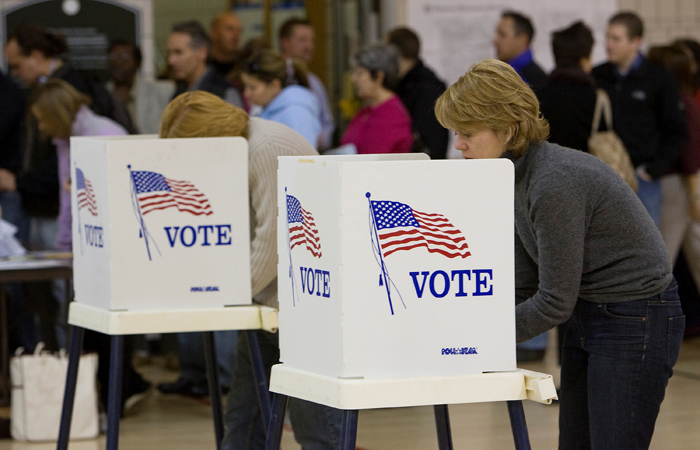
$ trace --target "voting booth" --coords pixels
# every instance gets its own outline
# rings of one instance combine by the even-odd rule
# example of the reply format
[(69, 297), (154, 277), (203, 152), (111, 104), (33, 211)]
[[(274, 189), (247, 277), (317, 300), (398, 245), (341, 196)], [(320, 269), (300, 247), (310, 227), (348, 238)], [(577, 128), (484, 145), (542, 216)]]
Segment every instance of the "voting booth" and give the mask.
[(71, 180), (75, 299), (79, 302), (105, 310), (154, 311), (193, 308), (211, 308), (251, 303), (247, 140), (239, 138), (160, 139), (155, 136), (99, 137), (71, 138)]
[(281, 360), (285, 367), (331, 377), (372, 379), (446, 376), (515, 370), (515, 323), (513, 197), (514, 176), (512, 163), (507, 159), (430, 161), (423, 154), (307, 157), (280, 157), (278, 180), (278, 275)]

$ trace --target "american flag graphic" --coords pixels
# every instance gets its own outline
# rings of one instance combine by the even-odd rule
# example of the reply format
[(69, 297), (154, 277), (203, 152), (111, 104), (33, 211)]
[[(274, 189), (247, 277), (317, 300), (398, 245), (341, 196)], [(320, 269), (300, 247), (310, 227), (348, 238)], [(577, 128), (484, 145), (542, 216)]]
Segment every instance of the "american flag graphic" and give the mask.
[(290, 249), (293, 249), (295, 246), (305, 244), (307, 249), (311, 252), (314, 257), (321, 258), (321, 247), (317, 228), (312, 214), (303, 209), (298, 199), (287, 194), (287, 206), (289, 231)]
[(419, 247), (426, 247), (429, 252), (438, 253), (450, 258), (460, 257), (465, 258), (471, 255), (466, 240), (461, 231), (454, 226), (448, 219), (439, 214), (418, 212), (406, 204), (390, 201), (371, 201), (371, 207), (374, 215), (377, 233), (384, 257), (401, 250), (409, 250)]
[(97, 216), (97, 204), (91, 182), (86, 178), (85, 178), (83, 173), (80, 169), (76, 168), (76, 181), (78, 205), (78, 210), (85, 208), (94, 216)]
[(182, 212), (187, 212), (194, 215), (212, 215), (212, 210), (207, 198), (190, 181), (179, 181), (167, 178), (161, 174), (148, 171), (131, 171), (136, 192), (142, 214), (145, 215), (153, 211), (175, 207)]

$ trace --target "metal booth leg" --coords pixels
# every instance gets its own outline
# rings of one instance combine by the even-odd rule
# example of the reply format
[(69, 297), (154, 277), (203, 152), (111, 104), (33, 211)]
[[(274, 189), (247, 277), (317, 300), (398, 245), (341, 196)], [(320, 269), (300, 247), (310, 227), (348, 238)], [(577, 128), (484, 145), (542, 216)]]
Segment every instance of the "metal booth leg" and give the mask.
[(257, 391), (262, 417), (265, 433), (269, 432), (267, 428), (271, 417), (271, 404), (267, 377), (263, 361), (257, 334), (252, 330), (246, 331), (249, 350), (251, 357), (251, 364), (253, 368)]
[(531, 450), (531, 449), (522, 401), (508, 401), (507, 403), (516, 450)]
[(280, 448), (283, 430), (285, 413), (288, 403), (289, 398), (285, 395), (276, 393), (273, 395), (272, 408), (272, 413), (269, 425), (266, 443), (265, 450), (279, 450)]
[(67, 374), (58, 439), (57, 444), (57, 450), (67, 450), (69, 441), (72, 417), (76, 388), (77, 378), (84, 333), (84, 329), (74, 325), (72, 328), (69, 352), (69, 357)]
[(208, 384), (213, 413), (216, 444), (217, 450), (220, 450), (224, 433), (223, 418), (223, 414), (219, 376), (217, 363), (217, 359), (214, 333), (211, 331), (203, 332), (204, 351), (207, 375)]
[(119, 423), (121, 415), (122, 386), (124, 355), (124, 346), (125, 336), (121, 335), (113, 335), (111, 339), (110, 366), (109, 381), (108, 410), (108, 420), (106, 444), (106, 450), (118, 450), (119, 428)]
[(452, 450), (453, 446), (452, 441), (448, 407), (447, 405), (434, 405), (434, 412), (436, 424), (439, 448), (441, 450)]
[(356, 446), (357, 425), (358, 419), (358, 410), (344, 410), (342, 413), (342, 424), (341, 435), (340, 450), (355, 450)]

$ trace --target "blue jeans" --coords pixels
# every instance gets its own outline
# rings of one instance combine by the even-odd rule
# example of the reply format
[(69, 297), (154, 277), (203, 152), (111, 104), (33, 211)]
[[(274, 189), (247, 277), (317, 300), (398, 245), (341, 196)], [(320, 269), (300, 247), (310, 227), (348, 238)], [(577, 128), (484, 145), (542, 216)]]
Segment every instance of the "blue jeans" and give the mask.
[[(207, 385), (206, 370), (206, 366), (203, 348), (204, 342), (202, 332), (192, 332), (190, 333), (178, 333), (179, 350), (179, 354), (181, 369), (181, 377), (196, 385)], [(227, 388), (230, 386), (235, 360), (235, 354), (238, 335), (238, 331), (234, 330), (214, 331), (214, 337), (220, 381), (221, 386)]]
[(646, 209), (649, 213), (657, 227), (658, 228), (660, 224), (662, 199), (663, 199), (660, 180), (646, 181), (643, 180), (637, 176), (639, 187), (637, 193), (637, 195)]
[(674, 279), (665, 292), (646, 299), (602, 304), (579, 300), (569, 321), (569, 327), (565, 335), (562, 359), (559, 425), (559, 448), (563, 450), (594, 449), (647, 449), (650, 443), (659, 409), (680, 350), (684, 332), (685, 318), (681, 309), (677, 286)]
[[(239, 336), (234, 377), (228, 397), (224, 419), (226, 429), (221, 450), (256, 450), (265, 448), (265, 436), (248, 346), (247, 331)], [(296, 441), (300, 444), (303, 450), (333, 450), (339, 448), (342, 419), (342, 411), (318, 404), (289, 397), (288, 409)], [(262, 357), (269, 381), (270, 372), (272, 365), (279, 363), (279, 353), (278, 334), (261, 331), (252, 331), (258, 336)]]

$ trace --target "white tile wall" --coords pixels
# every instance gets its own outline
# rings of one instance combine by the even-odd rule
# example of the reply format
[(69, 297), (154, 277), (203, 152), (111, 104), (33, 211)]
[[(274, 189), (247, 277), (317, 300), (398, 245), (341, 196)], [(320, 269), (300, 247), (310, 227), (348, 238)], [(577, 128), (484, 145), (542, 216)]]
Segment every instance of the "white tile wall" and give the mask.
[(700, 40), (700, 0), (618, 0), (619, 10), (631, 10), (637, 12), (645, 22), (645, 40), (648, 45), (667, 43), (677, 38), (688, 37)]

